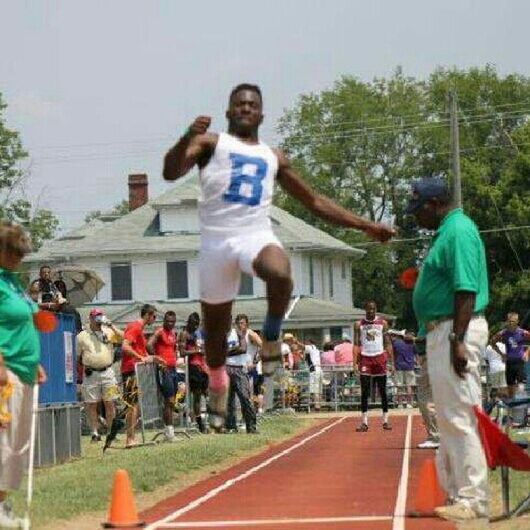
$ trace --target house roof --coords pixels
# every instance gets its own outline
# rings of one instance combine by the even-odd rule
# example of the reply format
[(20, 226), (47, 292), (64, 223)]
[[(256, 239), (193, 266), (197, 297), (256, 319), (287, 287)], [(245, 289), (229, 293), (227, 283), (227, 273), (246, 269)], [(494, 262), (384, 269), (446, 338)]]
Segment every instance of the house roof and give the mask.
[[(200, 191), (197, 174), (178, 180), (173, 188), (141, 207), (111, 222), (93, 221), (52, 241), (46, 242), (39, 251), (26, 257), (25, 262), (61, 261), (70, 258), (81, 258), (85, 256), (142, 253), (159, 253), (199, 251), (199, 233), (174, 233), (160, 234), (158, 227), (158, 214), (161, 209), (182, 206), (188, 204), (195, 205), (200, 196)], [(322, 251), (347, 254), (354, 256), (362, 256), (365, 252), (352, 247), (324, 232), (315, 228), (285, 211), (273, 206), (270, 211), (274, 232), (287, 249)]]
[[(284, 327), (291, 329), (323, 328), (333, 326), (347, 326), (364, 317), (366, 313), (362, 309), (348, 307), (309, 296), (301, 296), (292, 299)], [(251, 299), (238, 299), (234, 302), (233, 315), (243, 313), (248, 316), (251, 326), (261, 325), (264, 321), (267, 309), (267, 298), (253, 298)], [(102, 308), (110, 319), (119, 325), (124, 325), (139, 318), (139, 311), (144, 302), (137, 302), (126, 304), (105, 304), (96, 306)], [(189, 314), (196, 311), (200, 313), (200, 301), (172, 302), (163, 302), (153, 301), (149, 302), (158, 309), (158, 319), (161, 320), (163, 315), (166, 311), (174, 311), (177, 316), (177, 323), (180, 325), (185, 323)], [(87, 320), (90, 311), (95, 305), (79, 307), (83, 322)], [(391, 315), (380, 315), (391, 320), (396, 317)]]

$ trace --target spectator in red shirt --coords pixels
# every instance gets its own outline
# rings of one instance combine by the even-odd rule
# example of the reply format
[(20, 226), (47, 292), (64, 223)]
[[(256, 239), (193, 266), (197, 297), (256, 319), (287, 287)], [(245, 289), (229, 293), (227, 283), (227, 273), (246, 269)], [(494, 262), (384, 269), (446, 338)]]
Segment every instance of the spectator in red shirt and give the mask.
[(145, 325), (151, 325), (156, 319), (156, 308), (148, 303), (142, 306), (140, 314), (141, 318), (127, 325), (124, 334), (124, 339), (122, 347), (122, 356), (121, 369), (123, 384), (123, 397), (125, 401), (129, 406), (126, 417), (127, 432), (126, 447), (131, 447), (136, 445), (135, 432), (135, 427), (138, 415), (138, 393), (137, 382), (135, 372), (135, 365), (139, 362), (153, 362), (156, 358), (148, 356), (147, 347), (147, 343), (144, 332)]
[(179, 384), (184, 382), (183, 374), (177, 372), (176, 368), (177, 364), (177, 338), (175, 330), (176, 320), (176, 315), (172, 310), (165, 313), (162, 327), (158, 328), (148, 341), (147, 348), (148, 352), (155, 357), (158, 367), (158, 383), (162, 394), (164, 398), (164, 409), (165, 437), (166, 441), (174, 441), (175, 437), (173, 422), (173, 414), (175, 402), (175, 397), (177, 393)]
[(199, 328), (200, 324), (200, 317), (198, 313), (194, 312), (189, 315), (186, 326), (179, 335), (179, 354), (183, 357), (188, 359), (188, 384), (192, 399), (192, 409), (193, 417), (196, 421), (200, 432), (206, 432), (206, 427), (203, 422), (200, 414), (201, 410), (201, 400), (202, 396), (207, 396), (209, 382), (206, 362), (204, 350), (204, 341), (202, 332)]

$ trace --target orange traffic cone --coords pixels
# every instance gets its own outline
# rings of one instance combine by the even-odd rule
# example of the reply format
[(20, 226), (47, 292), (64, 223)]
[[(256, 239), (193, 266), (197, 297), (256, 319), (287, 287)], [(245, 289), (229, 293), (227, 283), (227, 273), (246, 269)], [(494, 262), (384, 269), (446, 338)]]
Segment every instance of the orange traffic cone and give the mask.
[(131, 482), (128, 474), (126, 470), (120, 469), (115, 472), (108, 522), (101, 524), (105, 528), (141, 528), (145, 526), (145, 522), (139, 520), (138, 514), (132, 490)]
[(409, 515), (419, 517), (425, 517), (434, 516), (434, 508), (444, 505), (447, 497), (446, 494), (439, 484), (435, 461), (434, 457), (424, 461), (421, 468), (419, 480), (415, 498), (415, 506), (414, 511)]

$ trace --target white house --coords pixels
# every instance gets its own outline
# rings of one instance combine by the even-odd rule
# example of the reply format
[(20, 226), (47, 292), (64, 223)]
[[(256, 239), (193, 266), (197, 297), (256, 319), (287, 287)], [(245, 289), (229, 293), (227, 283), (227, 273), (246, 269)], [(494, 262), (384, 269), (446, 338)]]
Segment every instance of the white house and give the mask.
[[(27, 258), (30, 267), (31, 277), (36, 277), (40, 265), (46, 263), (52, 266), (67, 263), (80, 264), (97, 272), (106, 284), (91, 304), (79, 309), (85, 315), (92, 305), (103, 306), (111, 318), (122, 325), (138, 317), (138, 307), (145, 302), (153, 302), (162, 312), (171, 308), (183, 323), (190, 312), (199, 309), (198, 260), (199, 241), (198, 202), (200, 192), (197, 175), (178, 180), (171, 190), (149, 202), (147, 175), (129, 175), (129, 196), (131, 212), (119, 218), (96, 220), (43, 245), (41, 249)], [(353, 248), (276, 207), (272, 207), (271, 216), (274, 231), (290, 255), (294, 279), (294, 292), (285, 327), (320, 341), (328, 337), (336, 338), (345, 330), (351, 330), (351, 324), (363, 313), (353, 306), (351, 280), (352, 262), (363, 257), (364, 251)], [(244, 276), (234, 312), (247, 313), (254, 326), (260, 325), (265, 314), (266, 306), (264, 284), (258, 279)]]

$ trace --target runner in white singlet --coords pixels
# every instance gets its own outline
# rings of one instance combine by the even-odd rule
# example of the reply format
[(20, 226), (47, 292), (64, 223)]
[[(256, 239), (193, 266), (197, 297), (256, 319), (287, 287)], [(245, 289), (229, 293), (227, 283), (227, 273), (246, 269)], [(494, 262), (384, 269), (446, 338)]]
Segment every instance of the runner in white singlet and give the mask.
[(212, 120), (207, 116), (199, 116), (173, 148), (166, 154), (163, 172), (164, 179), (171, 181), (183, 176), (197, 164), (200, 169), (200, 181), (202, 193), (200, 204), (201, 238), (200, 273), (202, 310), (206, 338), (205, 343), (207, 361), (210, 368), (209, 388), (210, 424), (218, 431), (224, 426), (228, 381), (225, 367), (226, 349), (226, 335), (230, 328), (232, 301), (237, 296), (241, 272), (256, 275), (266, 283), (268, 309), (263, 328), (263, 343), (262, 356), (264, 376), (271, 376), (281, 361), (279, 340), (283, 318), (288, 307), (293, 286), (289, 259), (272, 230), (269, 215), (275, 178), (279, 182), (285, 192), (298, 200), (316, 215), (333, 224), (361, 230), (375, 240), (386, 241), (395, 233), (391, 228), (368, 220), (354, 214), (313, 191), (293, 168), (284, 153), (261, 142), (258, 137), (258, 130), (263, 120), (263, 105), (261, 91), (256, 85), (240, 84), (232, 90), (226, 115), (228, 122), (228, 133), (215, 134), (207, 132)]
[[(387, 381), (387, 358), (393, 359), (392, 344), (388, 335), (388, 323), (383, 319), (378, 317), (376, 304), (373, 300), (365, 303), (365, 318), (354, 324), (355, 343), (360, 349), (357, 369), (360, 374), (361, 392), (361, 402), (362, 420), (361, 425), (357, 428), (357, 432), (368, 432), (368, 399), (371, 392), (372, 382), (378, 388), (382, 403), (383, 419), (383, 430), (391, 430), (388, 418), (388, 403), (386, 387)], [(394, 369), (392, 362), (392, 370)]]

